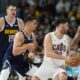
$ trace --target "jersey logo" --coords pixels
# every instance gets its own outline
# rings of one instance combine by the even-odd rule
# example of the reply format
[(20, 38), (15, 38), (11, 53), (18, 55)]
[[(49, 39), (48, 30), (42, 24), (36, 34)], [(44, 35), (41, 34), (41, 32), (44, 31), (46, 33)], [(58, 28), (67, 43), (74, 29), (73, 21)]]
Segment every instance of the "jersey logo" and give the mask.
[(54, 44), (53, 46), (53, 50), (55, 51), (55, 53), (62, 55), (62, 52), (65, 51), (66, 51), (66, 45), (65, 45), (62, 43), (58, 44)]
[(7, 34), (14, 34), (18, 32), (18, 30), (17, 29), (13, 30), (5, 29), (4, 33)]

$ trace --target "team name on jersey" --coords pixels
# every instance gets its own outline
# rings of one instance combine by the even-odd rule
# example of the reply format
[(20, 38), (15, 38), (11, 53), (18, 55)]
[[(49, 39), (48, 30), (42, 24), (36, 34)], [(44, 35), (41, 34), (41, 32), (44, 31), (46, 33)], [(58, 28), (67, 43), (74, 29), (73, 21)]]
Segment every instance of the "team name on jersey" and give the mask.
[(18, 30), (17, 29), (13, 30), (5, 29), (4, 33), (7, 34), (14, 34), (18, 32)]
[(65, 51), (66, 51), (66, 45), (65, 45), (62, 43), (58, 44), (54, 44), (53, 46), (53, 50), (55, 51), (55, 53), (62, 55), (62, 52)]

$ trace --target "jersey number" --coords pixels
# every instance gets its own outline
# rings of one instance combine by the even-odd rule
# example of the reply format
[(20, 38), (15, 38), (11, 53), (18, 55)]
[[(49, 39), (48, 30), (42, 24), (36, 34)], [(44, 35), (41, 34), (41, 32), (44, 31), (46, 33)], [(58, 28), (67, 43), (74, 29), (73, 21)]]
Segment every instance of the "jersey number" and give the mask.
[(9, 42), (12, 42), (14, 37), (14, 35), (9, 35)]

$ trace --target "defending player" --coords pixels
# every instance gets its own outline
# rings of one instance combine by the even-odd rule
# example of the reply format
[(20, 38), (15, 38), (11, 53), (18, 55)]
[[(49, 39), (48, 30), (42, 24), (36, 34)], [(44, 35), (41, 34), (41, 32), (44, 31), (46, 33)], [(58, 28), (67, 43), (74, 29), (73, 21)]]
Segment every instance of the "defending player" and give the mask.
[(31, 65), (31, 59), (33, 59), (35, 55), (35, 52), (34, 52), (36, 48), (37, 45), (35, 36), (33, 32), (36, 28), (37, 26), (37, 22), (36, 18), (32, 17), (30, 17), (25, 20), (25, 25), (23, 30), (16, 33), (15, 37), (14, 38), (13, 44), (11, 44), (8, 48), (6, 52), (6, 54), (4, 58), (4, 62), (0, 77), (0, 80), (7, 80), (9, 76), (10, 72), (12, 69), (18, 74), (19, 78), (19, 80), (25, 80), (26, 73), (28, 75), (32, 75), (34, 72), (36, 68), (35, 67)]

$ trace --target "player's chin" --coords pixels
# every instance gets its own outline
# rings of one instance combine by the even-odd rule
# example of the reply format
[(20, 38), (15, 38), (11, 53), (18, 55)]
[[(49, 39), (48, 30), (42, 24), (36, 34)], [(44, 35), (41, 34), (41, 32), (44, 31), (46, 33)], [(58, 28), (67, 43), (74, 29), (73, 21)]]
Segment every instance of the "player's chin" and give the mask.
[(15, 17), (16, 14), (12, 14), (12, 17)]

